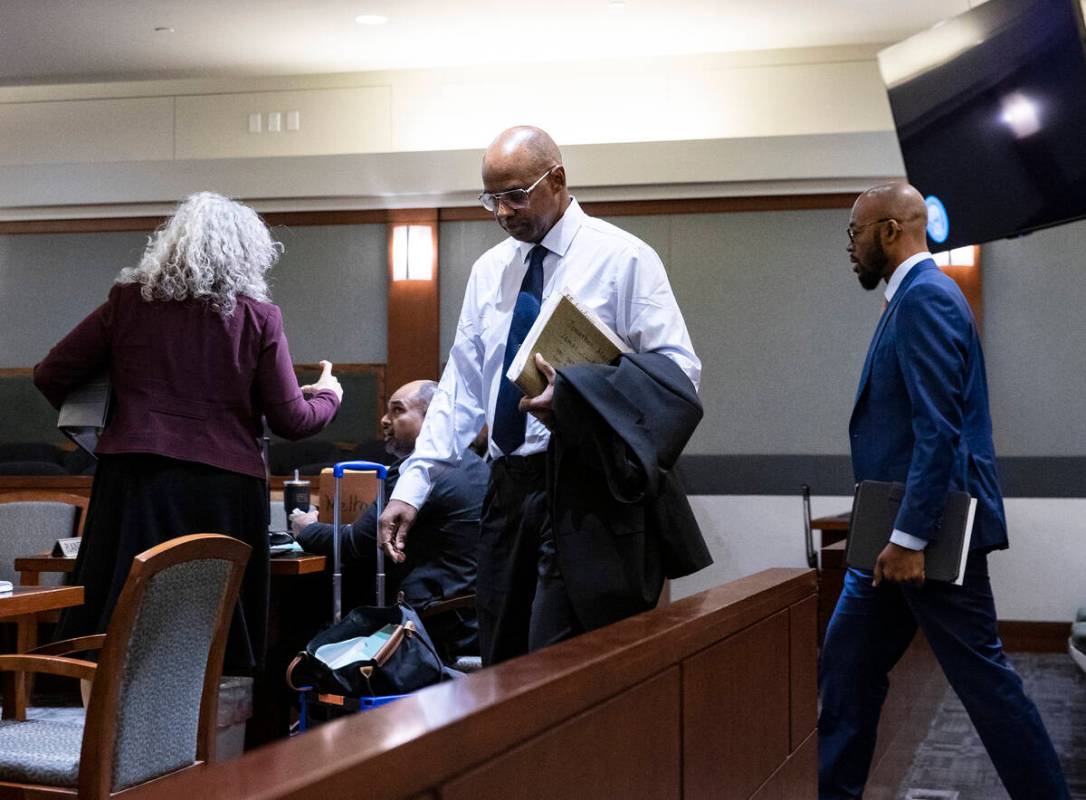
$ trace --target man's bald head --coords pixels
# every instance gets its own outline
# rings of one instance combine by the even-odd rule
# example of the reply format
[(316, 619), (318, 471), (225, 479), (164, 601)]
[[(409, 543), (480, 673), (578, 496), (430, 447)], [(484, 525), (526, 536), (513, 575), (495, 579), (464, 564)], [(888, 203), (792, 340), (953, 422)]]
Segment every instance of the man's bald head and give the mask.
[(386, 414), (380, 419), (387, 451), (399, 458), (405, 457), (412, 452), (424, 418), (437, 387), (437, 383), (431, 380), (420, 380), (407, 383), (397, 389), (388, 400)]
[(854, 203), (849, 223), (849, 256), (861, 284), (866, 289), (874, 289), (880, 281), (887, 280), (897, 267), (909, 257), (927, 249), (926, 237), (927, 209), (922, 195), (912, 186), (902, 181), (878, 185), (863, 192)]
[(868, 206), (876, 218), (884, 218), (896, 220), (907, 233), (920, 237), (922, 244), (927, 222), (927, 209), (923, 197), (916, 188), (906, 182), (892, 182), (873, 187), (863, 192), (857, 200), (855, 204)]
[(487, 149), (483, 161), (484, 180), (488, 169), (502, 171), (514, 166), (525, 169), (532, 174), (541, 174), (552, 166), (562, 163), (560, 150), (551, 137), (544, 130), (531, 126), (515, 126), (500, 133)]
[[(543, 130), (530, 126), (518, 126), (502, 131), (486, 150), (482, 165), (482, 178), (485, 191), (497, 197), (497, 204), (493, 212), (499, 225), (518, 241), (538, 243), (562, 215), (569, 202), (565, 171), (562, 165), (561, 152), (551, 137)], [(502, 199), (502, 195), (513, 190), (525, 190), (533, 187), (526, 204), (514, 209), (514, 203)]]
[(394, 393), (393, 398), (402, 399), (419, 407), (424, 415), (438, 386), (434, 380), (416, 380), (403, 385)]

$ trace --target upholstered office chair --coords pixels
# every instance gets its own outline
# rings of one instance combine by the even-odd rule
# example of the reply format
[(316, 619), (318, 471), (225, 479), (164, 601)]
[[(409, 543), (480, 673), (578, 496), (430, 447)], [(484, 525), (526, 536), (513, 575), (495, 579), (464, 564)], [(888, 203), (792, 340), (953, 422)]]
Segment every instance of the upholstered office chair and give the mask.
[[(0, 656), (4, 703), (11, 702), (16, 669), (93, 680), (84, 725), (44, 720), (0, 721), (0, 797), (57, 796), (58, 791), (87, 800), (101, 800), (127, 788), (207, 761), (215, 729), (218, 688), (231, 616), (250, 548), (234, 538), (213, 534), (197, 534), (180, 537), (145, 551), (135, 558), (106, 633), (47, 645), (30, 654)], [(98, 665), (89, 661), (56, 655), (101, 649)]]
[[(29, 490), (0, 494), (0, 579), (19, 583), (13, 564), (16, 557), (34, 555), (50, 551), (56, 540), (81, 535), (85, 522), (88, 498), (68, 493), (43, 490)], [(63, 575), (50, 575), (43, 581), (47, 584), (60, 584)]]

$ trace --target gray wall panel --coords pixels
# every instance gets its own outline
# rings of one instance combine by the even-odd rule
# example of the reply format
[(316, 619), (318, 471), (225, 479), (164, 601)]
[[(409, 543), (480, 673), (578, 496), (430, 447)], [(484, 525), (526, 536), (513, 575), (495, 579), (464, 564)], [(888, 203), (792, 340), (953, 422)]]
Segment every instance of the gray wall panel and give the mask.
[(28, 367), (38, 362), (55, 343), (97, 306), (104, 302), (114, 279), (122, 268), (135, 265), (142, 254), (147, 237), (140, 233), (5, 235), (0, 238), (0, 367)]
[(1086, 456), (1086, 222), (1078, 222), (1016, 239), (994, 242), (982, 248), (984, 316), (984, 340), (997, 454), (1004, 456)]
[(473, 264), (484, 252), (504, 239), (508, 235), (492, 220), (480, 221), (450, 222), (441, 223), (439, 231), (439, 289), (440, 363), (445, 363), (454, 340), (456, 328), (469, 275)]
[[(861, 291), (844, 257), (845, 210), (614, 218), (613, 222), (646, 240), (661, 254), (704, 367), (702, 392), (707, 414), (688, 450), (689, 454), (838, 455), (847, 453), (846, 427), (856, 380), (879, 313), (879, 294)], [(1081, 255), (1086, 249), (1086, 224), (1082, 222), (983, 247), (985, 339), (997, 449), (1002, 456), (1086, 456), (1086, 425), (1082, 424), (1082, 398), (1086, 396), (1086, 278)], [(286, 254), (271, 274), (273, 297), (283, 308), (293, 356), (299, 361), (384, 362), (386, 355), (387, 242), (384, 225), (277, 228), (274, 234), (285, 244)], [(118, 270), (137, 261), (147, 237), (139, 233), (0, 235), (0, 367), (29, 367), (105, 296)], [(440, 259), (441, 358), (447, 357), (470, 268), (476, 257), (505, 236), (494, 222), (442, 223)]]
[(284, 255), (270, 274), (273, 300), (281, 307), (292, 356), (296, 362), (311, 363), (323, 358), (344, 363), (385, 363), (387, 355), (387, 227), (382, 224), (361, 225), (302, 226), (294, 228), (276, 227), (272, 233), (285, 247)]
[(856, 384), (869, 341), (880, 312), (880, 295), (863, 291), (851, 272), (844, 252), (846, 210), (688, 215), (672, 217), (670, 279), (703, 365), (701, 393), (707, 416), (688, 447), (688, 453), (755, 454), (831, 454), (848, 452), (847, 425)]

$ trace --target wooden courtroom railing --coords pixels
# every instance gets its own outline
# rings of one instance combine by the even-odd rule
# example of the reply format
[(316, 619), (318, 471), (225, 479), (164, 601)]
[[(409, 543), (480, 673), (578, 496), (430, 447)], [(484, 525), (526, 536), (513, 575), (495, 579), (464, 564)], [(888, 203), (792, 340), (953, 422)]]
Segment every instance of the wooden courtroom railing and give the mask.
[(328, 723), (306, 734), (247, 753), (241, 759), (188, 771), (125, 794), (134, 798), (387, 798), (391, 800), (470, 800), (530, 798), (699, 798), (757, 800), (797, 800), (816, 796), (816, 582), (813, 570), (772, 569), (724, 585), (456, 681), (435, 686), (375, 710)]

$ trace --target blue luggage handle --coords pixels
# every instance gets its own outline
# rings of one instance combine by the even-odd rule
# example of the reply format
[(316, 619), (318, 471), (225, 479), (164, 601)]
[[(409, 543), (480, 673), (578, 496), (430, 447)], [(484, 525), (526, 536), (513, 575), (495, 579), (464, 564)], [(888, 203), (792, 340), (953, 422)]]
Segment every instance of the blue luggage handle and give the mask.
[(375, 462), (363, 461), (346, 461), (334, 464), (333, 469), (333, 476), (338, 479), (341, 478), (346, 470), (359, 471), (373, 471), (377, 473), (380, 481), (384, 482), (387, 477), (387, 466)]
[(341, 620), (341, 583), (342, 579), (341, 566), (340, 529), (340, 480), (346, 470), (359, 471), (371, 471), (377, 474), (379, 484), (375, 503), (378, 522), (376, 541), (376, 607), (385, 607), (385, 585), (384, 552), (380, 543), (379, 524), (383, 509), (384, 484), (387, 478), (387, 466), (378, 463), (366, 461), (346, 461), (334, 464), (333, 471), (335, 482), (333, 513), (333, 600), (332, 619), (333, 625)]

